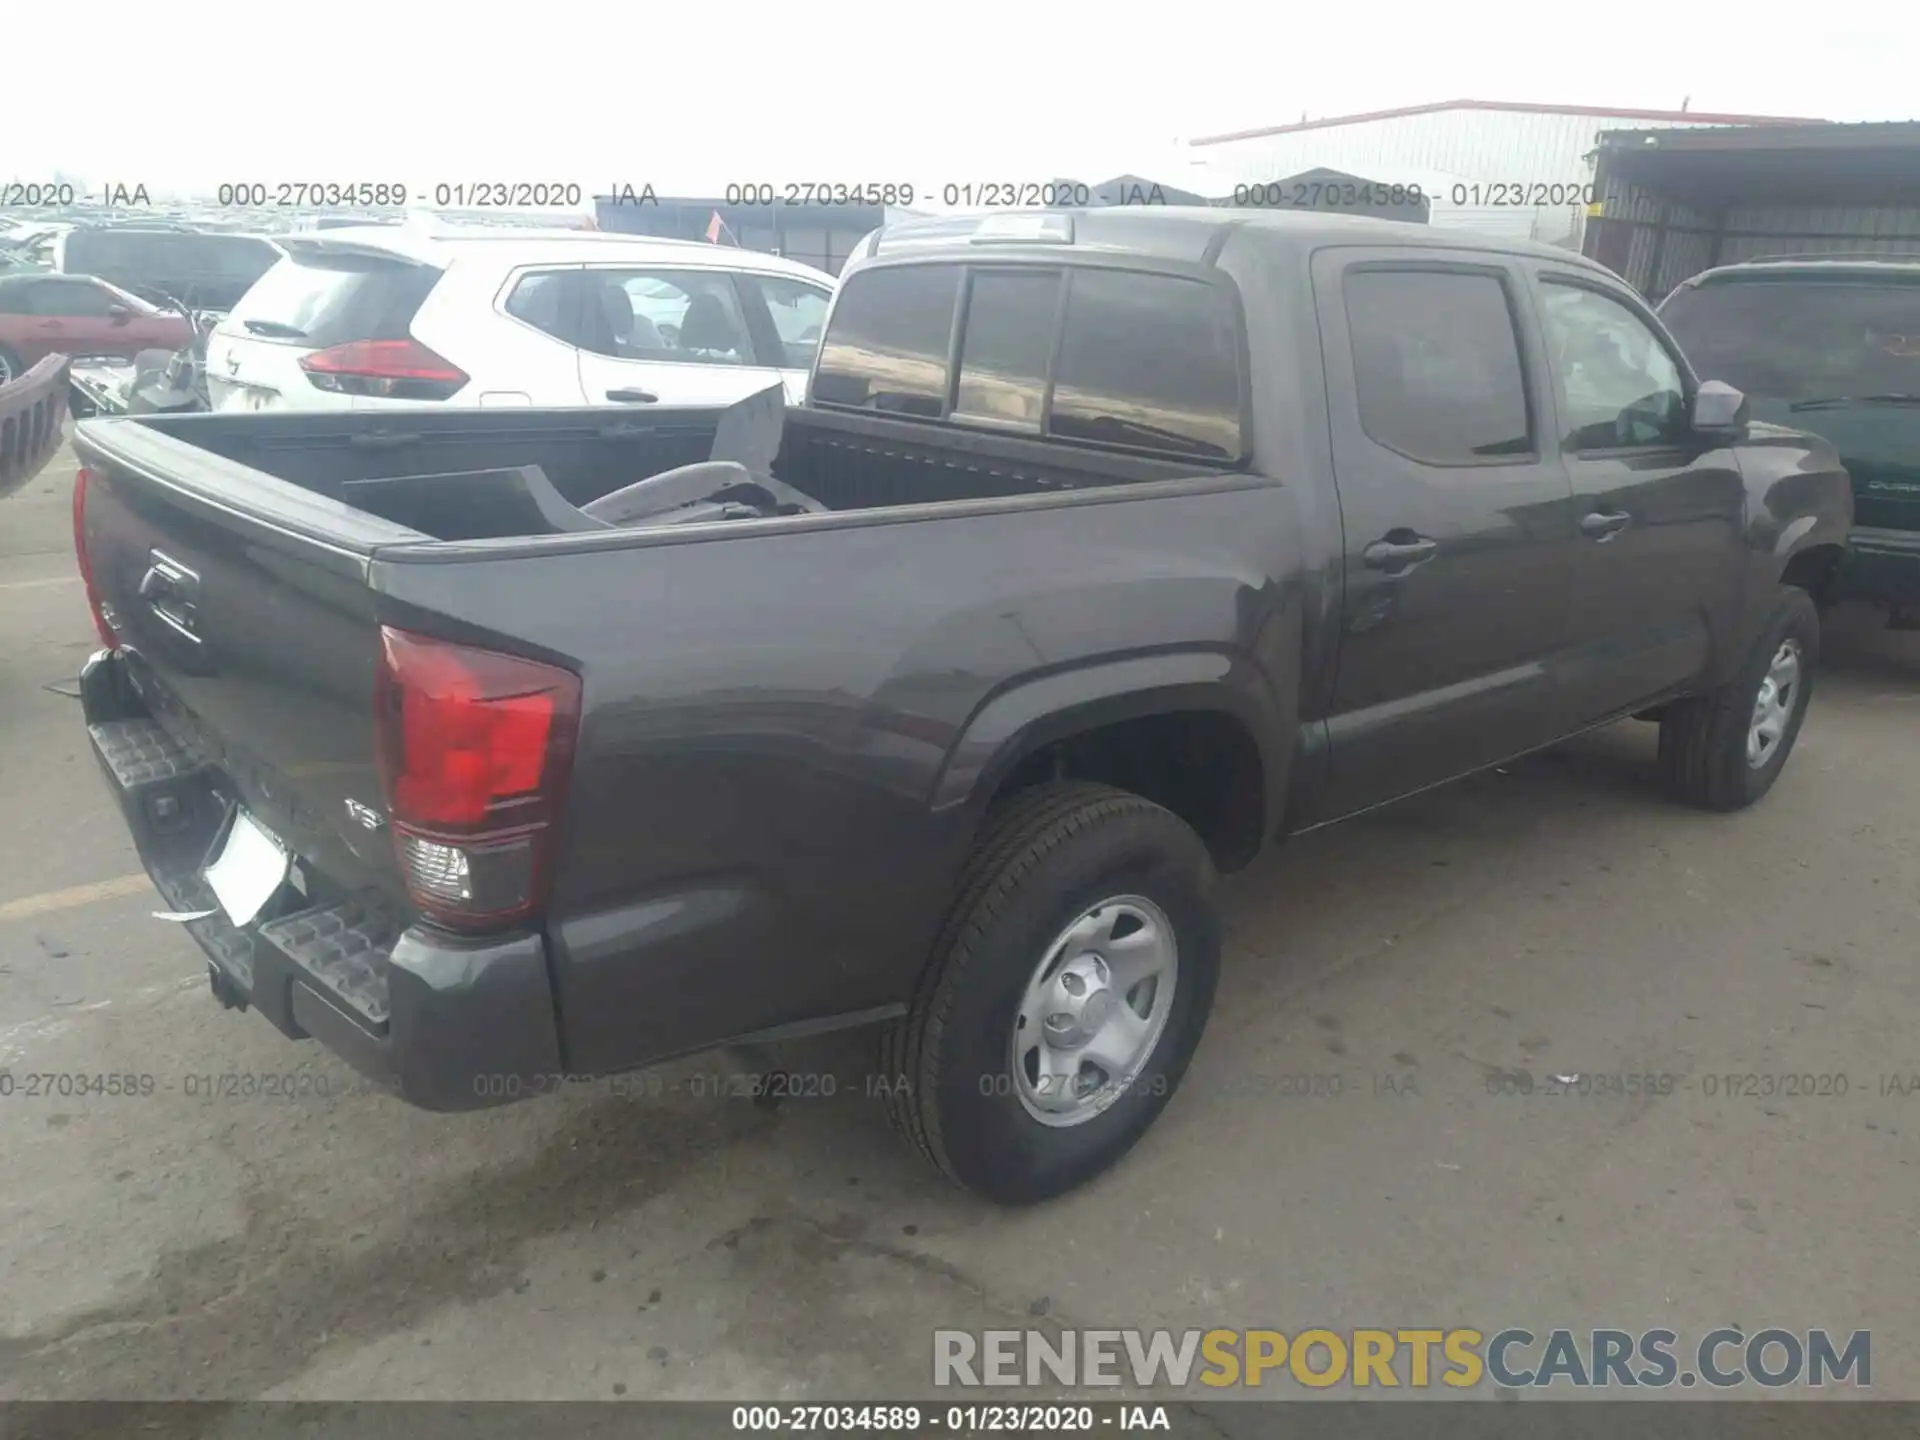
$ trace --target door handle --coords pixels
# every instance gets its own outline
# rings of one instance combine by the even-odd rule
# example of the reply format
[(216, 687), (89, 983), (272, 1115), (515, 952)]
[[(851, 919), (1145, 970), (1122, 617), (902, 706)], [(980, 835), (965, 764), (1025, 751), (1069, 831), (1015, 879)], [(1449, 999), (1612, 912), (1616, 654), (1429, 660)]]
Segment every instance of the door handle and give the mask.
[(1580, 520), (1580, 531), (1587, 537), (1604, 542), (1629, 524), (1631, 519), (1630, 515), (1624, 512), (1596, 512), (1587, 514)]
[(1438, 551), (1438, 542), (1429, 538), (1422, 537), (1406, 541), (1387, 539), (1377, 540), (1365, 548), (1361, 555), (1367, 567), (1393, 572), (1409, 569), (1432, 558)]
[(650, 392), (633, 388), (622, 388), (606, 391), (607, 400), (623, 403), (642, 403), (646, 404), (657, 403), (658, 396)]

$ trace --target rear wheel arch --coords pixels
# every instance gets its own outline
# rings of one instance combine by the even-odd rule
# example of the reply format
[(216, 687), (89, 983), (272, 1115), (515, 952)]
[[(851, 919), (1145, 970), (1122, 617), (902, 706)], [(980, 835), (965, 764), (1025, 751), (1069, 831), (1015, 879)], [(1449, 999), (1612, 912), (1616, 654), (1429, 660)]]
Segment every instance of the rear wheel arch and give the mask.
[[(993, 807), (1021, 790), (1056, 780), (1094, 781), (1143, 796), (1178, 816), (1202, 837), (1218, 870), (1231, 871), (1251, 861), (1280, 822), (1291, 753), (1280, 741), (1294, 728), (1252, 668), (1222, 653), (1200, 653), (1130, 660), (1042, 677), (1000, 694), (975, 713), (936, 785), (935, 809), (964, 808), (978, 828)], [(1143, 684), (1143, 666), (1158, 668), (1160, 684)]]

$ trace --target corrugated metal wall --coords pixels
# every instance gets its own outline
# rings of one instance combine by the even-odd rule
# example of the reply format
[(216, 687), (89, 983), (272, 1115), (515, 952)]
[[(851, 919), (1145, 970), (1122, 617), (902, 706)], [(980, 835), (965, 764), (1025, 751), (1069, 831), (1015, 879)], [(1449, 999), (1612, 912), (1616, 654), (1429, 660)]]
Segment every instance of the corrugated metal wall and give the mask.
[[(1590, 116), (1549, 113), (1455, 110), (1366, 121), (1194, 146), (1213, 194), (1228, 195), (1234, 185), (1280, 179), (1322, 166), (1390, 184), (1419, 182), (1437, 172), (1466, 183), (1586, 184), (1594, 178), (1588, 157), (1596, 148), (1600, 131), (1630, 123)], [(1582, 210), (1577, 207), (1457, 206), (1448, 185), (1432, 207), (1429, 223), (1580, 247)], [(1634, 121), (1635, 128), (1674, 128), (1656, 122)]]
[(1734, 207), (1727, 211), (1718, 262), (1723, 264), (1770, 254), (1844, 252), (1913, 254), (1920, 249), (1920, 206), (1860, 207), (1797, 206), (1789, 208)]
[(1709, 268), (1764, 256), (1825, 253), (1920, 254), (1920, 206), (1861, 207), (1845, 205), (1733, 206), (1720, 213), (1695, 208), (1680, 198), (1647, 187), (1609, 182), (1604, 197), (1605, 225), (1611, 228), (1613, 244), (1593, 247), (1587, 252), (1608, 265), (1650, 300), (1658, 302), (1683, 281)]

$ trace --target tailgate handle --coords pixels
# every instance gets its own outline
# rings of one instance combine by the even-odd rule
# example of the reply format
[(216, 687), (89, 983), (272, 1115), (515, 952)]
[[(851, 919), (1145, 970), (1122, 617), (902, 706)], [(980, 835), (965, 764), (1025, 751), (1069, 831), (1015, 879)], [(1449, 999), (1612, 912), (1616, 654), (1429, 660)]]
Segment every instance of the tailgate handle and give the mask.
[(179, 635), (197, 645), (202, 642), (197, 630), (197, 606), (201, 579), (197, 573), (156, 548), (150, 551), (150, 565), (139, 584), (139, 595), (157, 617)]
[(424, 437), (419, 433), (382, 432), (353, 434), (349, 443), (356, 448), (369, 449), (392, 448), (419, 443)]

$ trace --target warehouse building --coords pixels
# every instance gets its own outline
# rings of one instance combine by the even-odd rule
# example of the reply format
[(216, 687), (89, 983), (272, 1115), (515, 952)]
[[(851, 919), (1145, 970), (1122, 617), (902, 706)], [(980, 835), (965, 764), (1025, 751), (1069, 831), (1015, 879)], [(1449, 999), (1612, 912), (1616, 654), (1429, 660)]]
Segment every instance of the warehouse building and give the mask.
[(1587, 207), (1597, 199), (1593, 164), (1602, 131), (1634, 127), (1642, 130), (1712, 126), (1766, 126), (1819, 123), (1787, 117), (1452, 100), (1204, 137), (1189, 142), (1214, 196), (1231, 195), (1238, 187), (1273, 182), (1323, 168), (1388, 186), (1417, 186), (1427, 201), (1429, 223), (1580, 248)]

